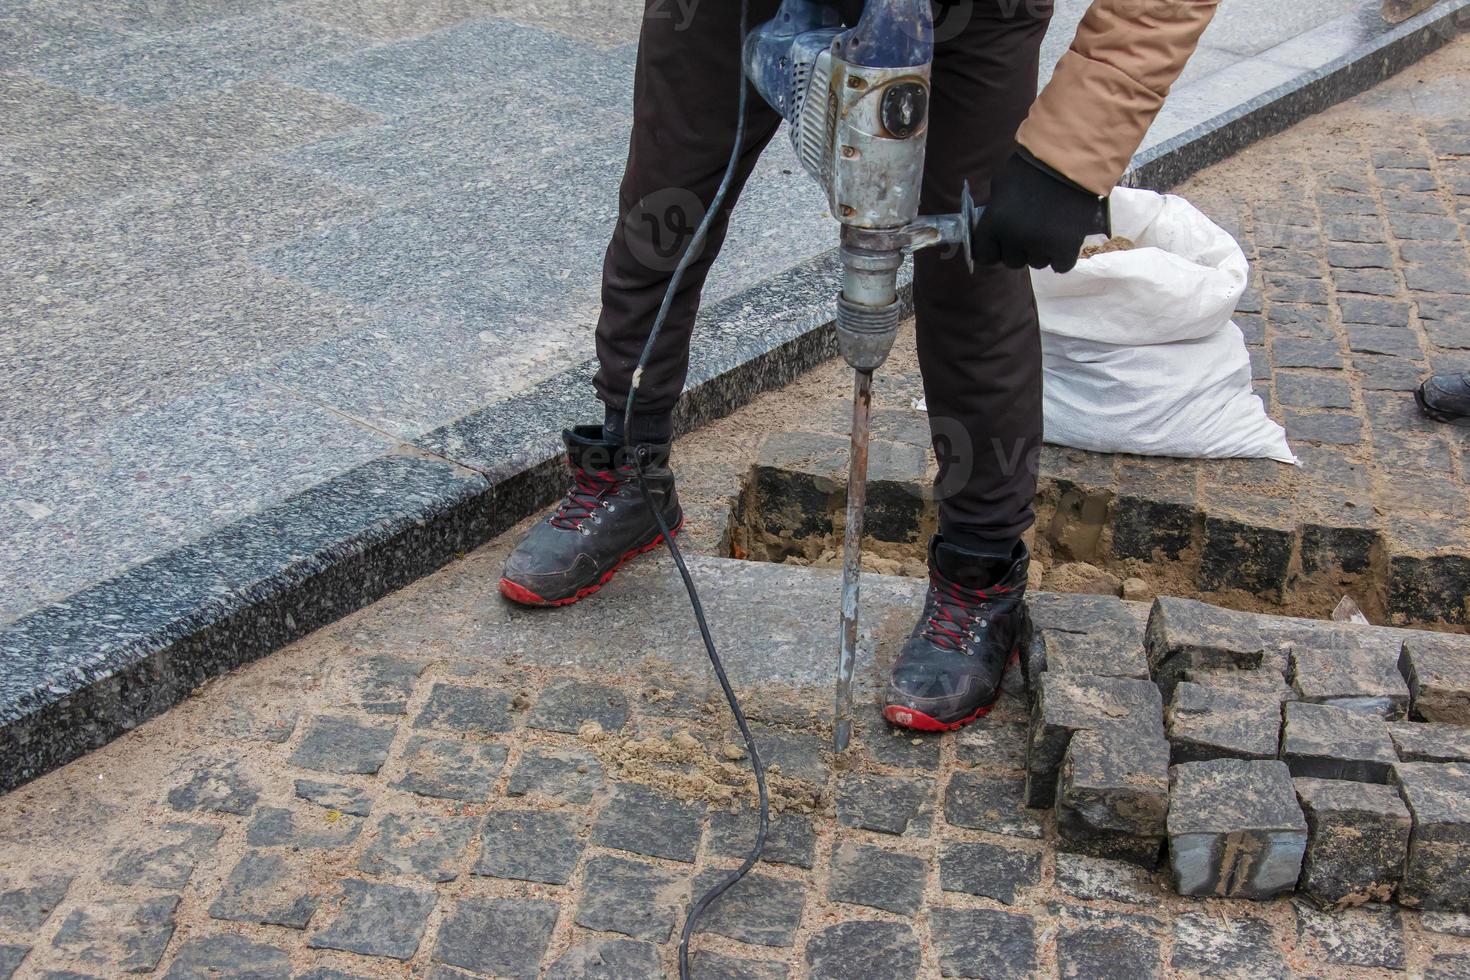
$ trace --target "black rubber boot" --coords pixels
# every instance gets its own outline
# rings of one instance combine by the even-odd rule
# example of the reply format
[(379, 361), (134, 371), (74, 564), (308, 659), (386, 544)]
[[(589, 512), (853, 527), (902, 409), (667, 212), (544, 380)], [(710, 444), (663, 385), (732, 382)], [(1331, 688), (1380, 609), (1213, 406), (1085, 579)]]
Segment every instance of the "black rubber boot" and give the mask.
[(1030, 553), (1019, 542), (1008, 561), (961, 549), (935, 536), (930, 544), (930, 584), (923, 613), (900, 654), (891, 676), (884, 715), (893, 725), (930, 732), (954, 730), (989, 713), (999, 696), (1006, 667), (1016, 660), (1031, 628), (1024, 601)]
[[(645, 501), (636, 473), (622, 446), (604, 438), (602, 426), (580, 426), (563, 433), (572, 483), (567, 495), (547, 518), (536, 524), (508, 558), (499, 585), (501, 593), (516, 603), (534, 606), (567, 605), (596, 591), (628, 560), (659, 545), (664, 539)], [(670, 530), (676, 534), (684, 521), (668, 464), (669, 445), (641, 445), (634, 447), (642, 462), (645, 482)]]
[(1434, 421), (1470, 427), (1470, 371), (1458, 374), (1435, 375), (1424, 381), (1415, 392), (1415, 398), (1423, 414)]

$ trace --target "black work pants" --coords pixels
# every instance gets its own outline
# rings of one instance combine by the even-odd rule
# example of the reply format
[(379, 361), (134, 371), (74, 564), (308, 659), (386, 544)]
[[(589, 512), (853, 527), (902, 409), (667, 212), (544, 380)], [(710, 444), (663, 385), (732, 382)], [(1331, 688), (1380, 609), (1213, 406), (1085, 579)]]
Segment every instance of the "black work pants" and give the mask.
[[(717, 189), (731, 151), (738, 97), (738, 4), (732, 0), (697, 3), (691, 15), (666, 0), (649, 0), (640, 38), (634, 90), (634, 124), (620, 198), (620, 219), (606, 254), (596, 343), (600, 365), (594, 383), (611, 416), (623, 410), (631, 377), (680, 252)], [(940, 513), (944, 534), (961, 542), (1012, 540), (1030, 526), (1041, 435), (1041, 349), (1029, 273), (992, 265), (969, 272), (961, 256), (937, 247), (916, 253), (914, 275), (917, 347), (940, 472)], [(990, 177), (1014, 150), (1014, 135), (1036, 95), (1039, 49), (1051, 12), (1048, 3), (978, 0), (944, 8), (936, 27), (930, 118), (921, 212), (954, 213), (966, 179), (978, 204), (988, 201)], [(685, 382), (692, 330), (702, 285), (723, 241), (738, 194), (781, 120), (752, 90), (748, 99), (746, 136), (738, 173), (701, 253), (684, 277), (639, 390), (634, 438), (657, 438), (667, 433), (668, 418)], [(749, 0), (751, 25), (772, 17), (779, 0)]]

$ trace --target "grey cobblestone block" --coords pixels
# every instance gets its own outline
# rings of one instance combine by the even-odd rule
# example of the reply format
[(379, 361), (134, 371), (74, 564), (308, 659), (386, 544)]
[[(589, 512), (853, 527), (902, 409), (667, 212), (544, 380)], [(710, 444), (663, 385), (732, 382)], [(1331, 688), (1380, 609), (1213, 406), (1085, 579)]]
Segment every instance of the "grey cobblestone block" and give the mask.
[(769, 960), (755, 960), (721, 954), (708, 950), (701, 950), (691, 956), (691, 975), (698, 980), (786, 980), (791, 975), (785, 964)]
[(1177, 558), (1192, 545), (1199, 504), (1196, 491), (1193, 467), (1166, 466), (1155, 460), (1125, 460), (1120, 463), (1117, 494), (1113, 507), (1113, 553), (1116, 557), (1152, 560), (1156, 551), (1164, 558)]
[(961, 841), (944, 844), (939, 855), (939, 875), (941, 888), (948, 892), (958, 892), (990, 898), (1008, 905), (1015, 905), (1022, 892), (1039, 884), (1041, 873), (1041, 856), (1039, 852), (1025, 850), (1013, 844)]
[(933, 736), (921, 736), (911, 731), (887, 725), (876, 705), (868, 713), (868, 720), (859, 734), (857, 741), (871, 759), (878, 764), (895, 768), (926, 770), (937, 769), (940, 761), (940, 740)]
[[(1356, 416), (1342, 412), (1330, 412), (1287, 410), (1284, 415), (1289, 440), (1312, 442), (1331, 445), (1358, 445), (1362, 436), (1362, 420)], [(1290, 544), (1289, 535), (1284, 535), (1288, 549)]]
[(1361, 244), (1381, 244), (1387, 241), (1382, 221), (1375, 215), (1350, 214), (1330, 215), (1323, 224), (1329, 238), (1336, 243)]
[[(549, 965), (546, 975), (547, 980), (640, 980), (659, 975), (661, 965), (658, 946), (643, 941), (593, 939), (571, 947)], [(691, 972), (696, 976), (704, 976), (704, 972), (695, 972), (695, 963), (702, 964), (705, 953), (701, 951), (691, 958)]]
[(1240, 330), (1247, 345), (1259, 346), (1265, 343), (1266, 331), (1266, 323), (1265, 318), (1257, 314), (1241, 313), (1237, 312), (1232, 319)]
[(1447, 635), (1415, 635), (1404, 641), (1399, 667), (1410, 689), (1412, 715), (1417, 719), (1470, 726), (1470, 639)]
[(1266, 297), (1274, 303), (1301, 303), (1319, 305), (1326, 305), (1329, 301), (1328, 289), (1320, 279), (1293, 277), (1274, 277), (1267, 280), (1265, 288)]
[(1410, 322), (1411, 307), (1409, 303), (1397, 300), (1390, 300), (1344, 297), (1338, 303), (1342, 321), (1346, 324), (1372, 325), (1407, 329)]
[[(698, 933), (721, 935), (747, 944), (780, 947), (793, 947), (805, 902), (806, 887), (801, 883), (755, 872), (747, 875), (728, 889), (710, 905), (698, 923)], [(702, 894), (729, 875), (725, 869), (707, 869), (695, 878), (693, 894)]]
[(242, 936), (231, 934), (221, 934), (192, 939), (181, 945), (164, 980), (217, 980), (217, 978), (282, 977), (291, 975), (288, 953), (282, 948), (252, 941)]
[[(776, 765), (783, 776), (822, 785), (826, 780), (830, 768), (826, 758), (827, 742), (821, 737), (809, 732), (791, 731), (770, 725), (757, 724), (750, 727), (762, 759), (768, 767)], [(728, 734), (730, 744), (741, 745), (742, 741), (737, 731)]]
[(505, 746), (414, 736), (406, 744), (403, 753), (404, 776), (393, 783), (393, 787), (426, 796), (474, 802), (486, 801), (507, 757)]
[(1285, 406), (1319, 409), (1346, 409), (1352, 407), (1351, 389), (1341, 373), (1322, 375), (1293, 370), (1283, 370), (1275, 373), (1275, 390), (1278, 401)]
[(1382, 783), (1387, 781), (1390, 767), (1397, 761), (1397, 755), (1383, 719), (1362, 712), (1328, 705), (1289, 702), (1284, 706), (1281, 757), (1294, 776)]
[(333, 849), (346, 846), (356, 840), (361, 831), (363, 822), (360, 818), (345, 816), (333, 819), (329, 811), (309, 807), (293, 809), (261, 806), (257, 809), (246, 831), (246, 843), (253, 847), (285, 846), (295, 849)]
[(1181, 665), (1196, 668), (1226, 667), (1252, 669), (1261, 666), (1265, 647), (1254, 617), (1189, 599), (1173, 597), (1159, 597), (1152, 606), (1145, 641), (1151, 667), (1156, 673), (1168, 663), (1182, 661)]
[(581, 818), (573, 814), (530, 810), (493, 811), (487, 815), (481, 833), (482, 849), (473, 871), (479, 875), (560, 885), (568, 882), (584, 847)]
[(414, 727), (444, 729), (470, 734), (493, 734), (507, 731), (510, 727), (509, 703), (510, 697), (506, 692), (482, 688), (438, 683), (433, 686), (428, 700), (414, 722)]
[(401, 814), (385, 814), (378, 821), (372, 841), (363, 852), (358, 862), (358, 869), (371, 875), (420, 877), (436, 882), (453, 881), (457, 876), (461, 857), (475, 834), (479, 818), (451, 816), (415, 811)]
[(175, 930), (175, 911), (179, 902), (177, 894), (140, 900), (99, 898), (72, 910), (64, 919), (51, 941), (52, 947), (87, 968), (101, 969), (108, 975), (150, 972), (156, 968)]
[(810, 980), (848, 980), (855, 977), (881, 977), (901, 980), (917, 977), (920, 964), (920, 954), (916, 935), (908, 925), (898, 923), (866, 921), (840, 923), (821, 930), (808, 940), (805, 957)]
[(1301, 901), (1293, 903), (1297, 916), (1298, 950), (1307, 950), (1314, 959), (1336, 966), (1404, 970), (1407, 962), (1401, 914), (1396, 908), (1384, 905), (1368, 905), (1336, 912), (1320, 911)]
[(1141, 631), (1122, 633), (1099, 631), (1083, 634), (1054, 630), (1041, 630), (1027, 665), (1033, 684), (1037, 673), (1047, 671), (1062, 674), (1125, 677), (1143, 680), (1149, 680), (1149, 663), (1142, 644)]
[(1389, 732), (1401, 761), (1408, 762), (1459, 762), (1470, 763), (1470, 730), (1463, 726), (1446, 723), (1422, 722), (1398, 722), (1389, 724)]
[(304, 929), (317, 908), (318, 899), (306, 890), (301, 878), (280, 855), (249, 850), (229, 873), (219, 894), (208, 908), (211, 918)]
[(1059, 933), (1057, 939), (1057, 967), (1060, 977), (1087, 977), (1099, 980), (1140, 980), (1162, 976), (1161, 945), (1157, 938), (1126, 924), (1098, 924), (1069, 929)]
[(163, 843), (138, 844), (122, 850), (103, 877), (108, 883), (125, 886), (144, 885), (149, 887), (170, 890), (181, 890), (189, 881), (197, 865), (222, 836), (222, 830), (216, 827), (182, 823), (169, 823), (163, 827)]
[[(1173, 764), (1220, 758), (1268, 759), (1277, 757), (1281, 719), (1280, 698), (1278, 694), (1217, 685), (1182, 682), (1175, 687), (1165, 720)], [(1264, 671), (1242, 671), (1238, 673), (1256, 677)]]
[(1165, 818), (1168, 810), (1170, 746), (1157, 726), (1139, 726), (1079, 732), (1072, 738), (1060, 772), (1055, 809), (1058, 833), (1064, 840), (1105, 846), (1115, 837), (1129, 838), (1131, 846), (1148, 840), (1141, 850), (1156, 856), (1165, 831)]
[(1398, 670), (1397, 643), (1366, 641), (1359, 645), (1333, 649), (1314, 649), (1298, 646), (1291, 651), (1289, 669), (1292, 687), (1301, 701), (1357, 710), (1390, 720), (1403, 719), (1408, 709), (1409, 690)]
[(1395, 237), (1405, 240), (1444, 241), (1452, 241), (1459, 236), (1459, 224), (1453, 219), (1434, 215), (1409, 212), (1393, 212), (1388, 215), (1390, 228)]
[(1025, 776), (976, 770), (956, 772), (951, 778), (945, 792), (944, 813), (946, 822), (952, 826), (983, 831), (1000, 835), (1039, 839), (1043, 836), (1042, 823), (1037, 813), (1026, 806)]
[(985, 769), (1024, 769), (1027, 738), (1027, 725), (1023, 722), (1003, 720), (992, 714), (963, 729), (955, 736), (956, 754), (959, 762)]
[(1151, 904), (1157, 902), (1161, 893), (1151, 875), (1132, 862), (1120, 861), (1064, 851), (1056, 853), (1055, 879), (1057, 888), (1063, 893), (1074, 898), (1092, 901), (1098, 900), (1134, 904)]
[(1281, 337), (1273, 340), (1270, 346), (1272, 359), (1276, 368), (1311, 368), (1340, 370), (1343, 366), (1343, 352), (1336, 342), (1288, 337)]
[(692, 862), (698, 849), (706, 807), (683, 802), (637, 783), (622, 783), (617, 787), (614, 797), (604, 808), (593, 829), (592, 841), (604, 846), (670, 860)]
[(25, 959), (32, 949), (30, 945), (8, 944), (0, 944), (0, 980), (9, 980), (19, 969)]
[(558, 916), (558, 905), (551, 901), (480, 898), (465, 898), (452, 908), (439, 930), (433, 953), (434, 961), (470, 970), (475, 973), (510, 978), (535, 978)]
[[(38, 931), (65, 897), (73, 879), (69, 874), (35, 873), (8, 881), (6, 889), (0, 893), (0, 932), (23, 934)], [(183, 887), (181, 883), (171, 887)]]
[(575, 734), (584, 722), (595, 721), (606, 732), (620, 731), (628, 721), (628, 700), (620, 690), (602, 685), (569, 679), (554, 683), (543, 691), (527, 720), (529, 727)]
[(1269, 319), (1275, 336), (1299, 338), (1311, 340), (1330, 341), (1335, 339), (1335, 334), (1331, 326), (1331, 312), (1326, 305), (1278, 301), (1273, 304)]
[(1395, 265), (1392, 251), (1385, 244), (1359, 244), (1334, 242), (1329, 244), (1327, 254), (1328, 264), (1335, 269), (1367, 269), (1390, 270)]
[(423, 936), (428, 916), (435, 902), (434, 892), (383, 883), (376, 883), (344, 878), (340, 883), (342, 899), (331, 922), (311, 935), (306, 942), (309, 948), (333, 949), (365, 955), (407, 960), (413, 957)]
[(1398, 294), (1400, 287), (1397, 275), (1388, 269), (1365, 268), (1367, 269), (1342, 269), (1333, 271), (1333, 283), (1339, 295), (1356, 293), (1373, 296), (1392, 297)]
[(836, 806), (838, 822), (842, 825), (896, 835), (910, 834), (927, 836), (931, 824), (935, 785), (933, 780), (925, 778), (894, 777), (863, 773), (854, 773), (843, 777), (838, 784)]
[(681, 877), (646, 863), (607, 856), (592, 858), (587, 864), (582, 893), (574, 919), (577, 925), (597, 931), (612, 932), (654, 942), (666, 942), (672, 934), (688, 889)]
[(366, 816), (370, 814), (373, 804), (372, 798), (365, 790), (347, 785), (308, 779), (296, 779), (294, 785), (296, 797), (330, 810), (334, 810), (340, 813), (358, 816)]
[(785, 532), (796, 538), (826, 535), (833, 532), (833, 520), (837, 507), (837, 496), (845, 486), (847, 439), (833, 435), (796, 432), (776, 432), (766, 436), (757, 453), (753, 474), (753, 491), (759, 503), (758, 512), (764, 516), (766, 532), (779, 535)]
[(243, 815), (248, 814), (259, 798), (259, 789), (239, 772), (235, 764), (219, 764), (197, 771), (183, 784), (171, 790), (167, 796), (168, 806), (179, 811), (204, 811)]
[(1405, 877), (1399, 891), (1399, 901), (1406, 906), (1443, 911), (1470, 912), (1470, 876), (1465, 875), (1465, 855), (1470, 852), (1470, 767), (1458, 764), (1400, 763), (1393, 768), (1394, 781), (1413, 819)]
[(1267, 899), (1295, 887), (1307, 839), (1307, 828), (1285, 764), (1274, 761), (1216, 760), (1178, 765), (1171, 768), (1170, 806), (1167, 821), (1171, 868), (1177, 890), (1183, 895)]
[[(799, 814), (772, 814), (761, 861), (784, 864), (810, 869), (815, 861), (816, 832), (811, 820)], [(708, 852), (713, 856), (743, 859), (753, 847), (757, 828), (757, 814), (752, 810), (746, 809), (735, 812), (718, 811), (711, 815), (707, 842)]]
[(356, 663), (351, 682), (355, 703), (365, 711), (372, 714), (401, 715), (406, 713), (407, 705), (417, 679), (425, 667), (423, 662), (390, 655), (375, 655)]
[(1412, 360), (1423, 357), (1418, 338), (1414, 332), (1406, 327), (1380, 326), (1365, 324), (1347, 324), (1344, 329), (1347, 336), (1349, 350), (1355, 353), (1397, 356)]
[(605, 784), (603, 768), (593, 753), (574, 748), (566, 749), (538, 747), (528, 749), (520, 759), (509, 780), (506, 790), (507, 796), (516, 797), (534, 795), (565, 802), (580, 804), (588, 803)]
[(1465, 938), (1470, 938), (1470, 914), (1461, 913), (1430, 911), (1424, 911), (1418, 915), (1419, 924), (1426, 931)]
[(305, 769), (348, 774), (375, 774), (386, 760), (388, 751), (394, 736), (394, 729), (387, 725), (367, 725), (349, 717), (321, 715), (310, 719), (301, 741), (291, 757), (291, 764)]
[(1470, 955), (1450, 953), (1438, 953), (1431, 959), (1424, 974), (1424, 980), (1467, 980), (1470, 976)]
[(1395, 356), (1375, 355), (1356, 355), (1353, 359), (1353, 366), (1362, 376), (1362, 384), (1366, 390), (1412, 391), (1428, 373), (1418, 362)]
[(877, 847), (844, 842), (834, 852), (831, 877), (827, 895), (828, 900), (872, 907), (902, 915), (913, 916), (922, 905), (928, 865), (923, 858), (893, 852)]
[(939, 957), (942, 975), (949, 977), (982, 977), (994, 980), (1026, 980), (1031, 976), (1037, 953), (1034, 921), (1030, 915), (985, 909), (934, 908), (931, 912), (931, 927), (934, 945)]
[(1139, 728), (1162, 736), (1162, 703), (1158, 689), (1153, 683), (1124, 678), (1103, 678), (1044, 674), (1037, 688), (1028, 738), (1026, 797), (1028, 806), (1043, 807), (1054, 805), (1059, 771), (1068, 746), (1076, 732), (1086, 730), (1102, 731), (1114, 728)]
[(1293, 781), (1308, 825), (1309, 838), (1298, 888), (1315, 902), (1327, 907), (1344, 907), (1365, 901), (1388, 901), (1403, 876), (1410, 831), (1410, 815), (1396, 792), (1390, 787), (1347, 781), (1298, 778)]
[(1268, 922), (1255, 916), (1241, 913), (1226, 916), (1207, 911), (1181, 914), (1174, 922), (1174, 946), (1170, 963), (1173, 970), (1188, 975), (1288, 980), (1294, 975), (1285, 961)]

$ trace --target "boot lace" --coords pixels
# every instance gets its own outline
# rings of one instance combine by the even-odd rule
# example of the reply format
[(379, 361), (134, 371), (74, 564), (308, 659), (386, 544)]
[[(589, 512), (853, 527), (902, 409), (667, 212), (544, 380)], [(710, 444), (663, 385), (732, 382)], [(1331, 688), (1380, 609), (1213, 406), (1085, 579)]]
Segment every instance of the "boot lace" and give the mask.
[(573, 484), (552, 515), (548, 518), (548, 522), (556, 528), (571, 530), (580, 530), (583, 522), (602, 506), (603, 497), (617, 486), (618, 480), (613, 471), (590, 471), (577, 467), (572, 470)]
[(922, 636), (937, 647), (954, 652), (965, 652), (966, 641), (971, 638), (971, 627), (984, 611), (981, 603), (1011, 591), (1008, 587), (998, 585), (985, 589), (971, 589), (931, 575), (930, 595), (933, 602), (933, 609), (924, 626)]

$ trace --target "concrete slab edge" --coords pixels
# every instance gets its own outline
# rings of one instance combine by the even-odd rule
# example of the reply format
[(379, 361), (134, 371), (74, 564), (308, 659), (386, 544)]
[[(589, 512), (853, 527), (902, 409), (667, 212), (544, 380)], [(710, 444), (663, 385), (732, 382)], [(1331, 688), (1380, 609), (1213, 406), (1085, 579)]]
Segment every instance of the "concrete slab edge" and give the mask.
[[(371, 461), (257, 514), (0, 627), (0, 654), (8, 668), (0, 683), (0, 793), (14, 788), (103, 745), (183, 699), (205, 680), (263, 656), (416, 580), (497, 535), (556, 498), (561, 491), (559, 433), (562, 420), (599, 417), (587, 362), (548, 379), (513, 400), (481, 410), (425, 435), (403, 451)], [(832, 324), (837, 272), (834, 249), (711, 307), (701, 315), (686, 393), (676, 415), (682, 433), (729, 414), (763, 391), (783, 385), (836, 353)], [(1442, 0), (1438, 5), (1376, 38), (1224, 113), (1214, 114), (1137, 156), (1124, 182), (1166, 190), (1205, 166), (1336, 102), (1349, 98), (1436, 49), (1466, 25), (1470, 0)]]

